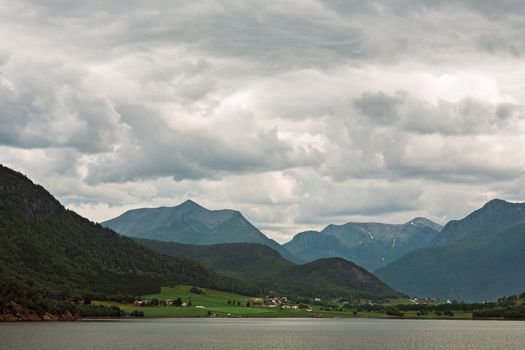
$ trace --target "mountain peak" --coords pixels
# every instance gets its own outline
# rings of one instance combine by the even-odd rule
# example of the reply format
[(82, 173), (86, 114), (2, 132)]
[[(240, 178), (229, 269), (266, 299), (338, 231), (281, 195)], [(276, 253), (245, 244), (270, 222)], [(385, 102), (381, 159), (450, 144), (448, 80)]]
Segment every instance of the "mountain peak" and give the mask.
[(437, 231), (439, 231), (442, 229), (442, 225), (436, 223), (431, 220), (424, 217), (416, 217), (405, 224), (407, 225), (418, 225), (428, 227), (433, 229)]
[(490, 207), (496, 207), (510, 204), (514, 204), (507, 201), (500, 199), (496, 198), (487, 202), (483, 207), (489, 208)]
[(180, 207), (186, 207), (201, 208), (205, 208), (203, 207), (194, 201), (190, 199), (188, 199), (181, 204), (177, 206)]
[(488, 202), (481, 208), (474, 211), (461, 220), (453, 220), (447, 223), (433, 244), (441, 247), (455, 241), (471, 241), (489, 238), (525, 220), (525, 203), (508, 202), (500, 199), (493, 199)]
[(196, 202), (190, 199), (189, 199), (178, 205), (171, 208), (172, 209), (176, 210), (176, 212), (181, 213), (206, 212), (210, 210), (202, 206)]

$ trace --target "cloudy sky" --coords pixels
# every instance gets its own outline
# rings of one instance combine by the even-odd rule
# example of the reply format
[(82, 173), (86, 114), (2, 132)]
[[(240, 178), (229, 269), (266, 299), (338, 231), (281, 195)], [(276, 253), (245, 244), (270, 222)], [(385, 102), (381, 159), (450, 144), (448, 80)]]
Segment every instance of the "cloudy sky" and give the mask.
[(266, 233), (282, 242), (298, 231), (353, 220), (403, 223), (415, 216), (426, 216), (441, 223), (463, 216), (493, 197), (525, 202), (525, 1), (516, 0), (419, 0), (362, 1), (352, 0), (221, 1), (68, 1), (64, 0), (0, 1), (0, 162), (24, 173), (50, 190), (66, 206), (95, 221), (107, 220), (130, 208), (177, 205), (188, 197), (212, 209), (231, 208), (239, 210)]

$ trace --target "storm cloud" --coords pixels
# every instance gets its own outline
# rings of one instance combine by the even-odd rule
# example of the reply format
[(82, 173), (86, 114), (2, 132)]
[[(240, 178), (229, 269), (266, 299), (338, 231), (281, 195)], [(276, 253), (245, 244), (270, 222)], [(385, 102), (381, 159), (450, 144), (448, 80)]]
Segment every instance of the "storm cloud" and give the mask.
[(525, 4), (521, 1), (423, 1), (401, 0), (365, 1), (314, 0), (252, 1), (56, 1), (0, 1), (0, 162), (22, 171), (46, 187), (69, 207), (96, 221), (108, 219), (129, 208), (178, 204), (189, 197), (210, 208), (237, 208), (265, 232), (282, 241), (299, 231), (352, 220), (408, 221), (415, 216), (426, 216), (441, 223), (462, 216), (494, 197), (525, 201), (525, 61)]

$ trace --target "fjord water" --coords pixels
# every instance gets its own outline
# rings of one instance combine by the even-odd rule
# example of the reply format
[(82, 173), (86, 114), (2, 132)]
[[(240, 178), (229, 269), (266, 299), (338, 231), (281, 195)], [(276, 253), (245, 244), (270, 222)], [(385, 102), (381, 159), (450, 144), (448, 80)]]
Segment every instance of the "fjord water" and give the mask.
[(525, 322), (476, 321), (343, 319), (153, 319), (147, 320), (89, 321), (48, 323), (0, 324), (1, 349), (24, 350), (28, 349), (51, 350), (76, 349), (80, 350), (103, 349), (107, 350), (162, 349), (192, 350), (211, 349), (220, 350), (251, 349), (255, 350), (278, 349), (330, 349), (389, 350), (402, 349), (453, 350), (516, 349), (523, 348), (525, 341)]

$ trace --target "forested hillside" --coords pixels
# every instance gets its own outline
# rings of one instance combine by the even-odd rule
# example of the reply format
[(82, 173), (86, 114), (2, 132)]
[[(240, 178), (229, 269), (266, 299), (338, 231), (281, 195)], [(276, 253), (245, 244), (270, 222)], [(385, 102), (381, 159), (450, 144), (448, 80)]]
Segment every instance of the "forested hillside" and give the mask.
[(84, 297), (111, 298), (157, 292), (162, 285), (179, 284), (194, 284), (222, 290), (253, 292), (248, 285), (235, 279), (224, 277), (208, 270), (197, 263), (184, 258), (169, 257), (158, 254), (110, 230), (88, 220), (65, 208), (42, 187), (34, 184), (23, 175), (0, 165), (0, 314), (12, 301), (39, 311), (58, 312), (68, 307), (71, 299)]

